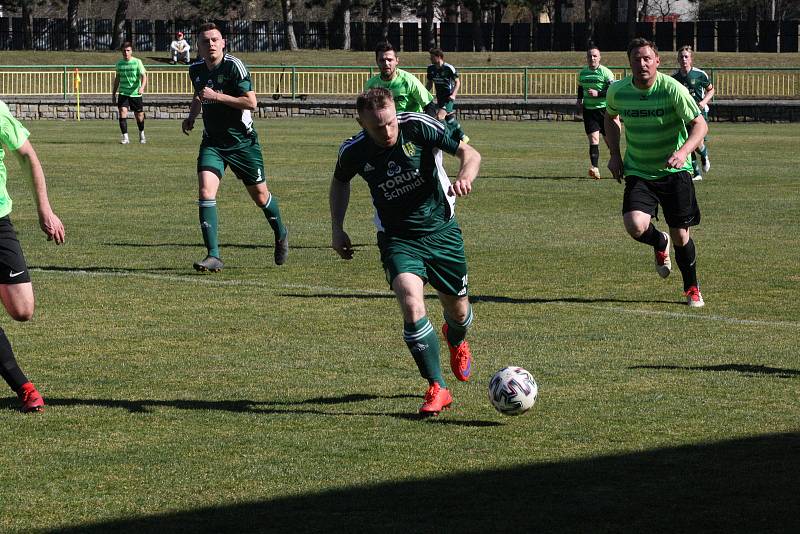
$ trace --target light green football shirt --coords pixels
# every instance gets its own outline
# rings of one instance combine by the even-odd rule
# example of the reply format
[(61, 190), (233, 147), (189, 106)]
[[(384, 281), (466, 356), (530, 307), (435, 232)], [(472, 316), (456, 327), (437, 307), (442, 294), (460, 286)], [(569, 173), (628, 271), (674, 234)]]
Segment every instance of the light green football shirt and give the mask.
[(598, 91), (605, 91), (614, 82), (615, 77), (612, 71), (603, 65), (599, 65), (598, 69), (591, 69), (587, 66), (582, 69), (578, 76), (578, 83), (583, 89), (583, 107), (586, 109), (601, 109), (606, 107), (606, 95), (594, 97), (589, 95), (588, 89), (594, 89)]
[(625, 175), (633, 175), (646, 179), (657, 179), (672, 173), (693, 170), (690, 157), (681, 169), (667, 167), (668, 158), (685, 143), (688, 138), (686, 124), (695, 119), (700, 113), (698, 106), (684, 86), (668, 75), (658, 73), (654, 85), (646, 91), (636, 88), (631, 75), (611, 85), (607, 95), (607, 113), (609, 117), (619, 116), (624, 124), (625, 136), (627, 146), (623, 162)]
[[(30, 135), (29, 131), (12, 115), (8, 107), (4, 102), (0, 101), (0, 142), (3, 146), (15, 151), (23, 145)], [(12, 210), (12, 201), (7, 191), (7, 171), (4, 164), (5, 154), (5, 150), (0, 146), (0, 218), (8, 215)]]
[(400, 69), (396, 69), (396, 75), (392, 80), (388, 81), (383, 80), (379, 75), (372, 77), (366, 81), (364, 89), (367, 90), (379, 87), (388, 89), (392, 92), (397, 112), (422, 112), (425, 106), (433, 100), (433, 96), (422, 83), (412, 74)]
[(130, 61), (121, 58), (115, 65), (117, 76), (119, 80), (119, 86), (118, 91), (120, 95), (135, 97), (140, 97), (141, 76), (146, 73), (143, 63), (137, 58), (132, 57)]

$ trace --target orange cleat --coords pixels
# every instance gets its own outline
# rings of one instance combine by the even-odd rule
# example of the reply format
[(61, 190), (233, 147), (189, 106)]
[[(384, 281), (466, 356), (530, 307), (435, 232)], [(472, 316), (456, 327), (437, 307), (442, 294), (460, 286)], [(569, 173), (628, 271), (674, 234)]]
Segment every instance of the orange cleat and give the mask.
[(471, 351), (468, 342), (463, 341), (456, 347), (452, 346), (447, 338), (448, 326), (446, 322), (441, 329), (450, 352), (450, 358), (451, 370), (459, 381), (465, 382), (469, 380), (471, 376)]
[(430, 385), (425, 394), (424, 401), (418, 412), (423, 415), (437, 416), (443, 409), (448, 409), (452, 402), (452, 397), (448, 389), (441, 387), (437, 381)]
[(31, 382), (28, 382), (22, 386), (18, 392), (18, 396), (22, 404), (21, 410), (23, 413), (36, 412), (43, 412), (45, 404), (42, 396)]

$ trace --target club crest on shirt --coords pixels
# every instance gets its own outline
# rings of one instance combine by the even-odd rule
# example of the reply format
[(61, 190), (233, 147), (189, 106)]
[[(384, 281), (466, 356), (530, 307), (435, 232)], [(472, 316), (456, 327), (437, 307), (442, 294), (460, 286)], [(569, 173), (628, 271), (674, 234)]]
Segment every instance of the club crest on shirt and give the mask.
[(404, 153), (409, 157), (413, 157), (416, 153), (416, 149), (415, 145), (411, 142), (406, 142), (402, 147)]

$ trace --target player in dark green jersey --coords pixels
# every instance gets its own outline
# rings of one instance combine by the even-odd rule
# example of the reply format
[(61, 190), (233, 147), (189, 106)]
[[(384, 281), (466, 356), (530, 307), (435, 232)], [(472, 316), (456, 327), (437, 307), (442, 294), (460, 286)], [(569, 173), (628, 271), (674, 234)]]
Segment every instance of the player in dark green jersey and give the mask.
[[(693, 67), (693, 52), (692, 47), (687, 45), (680, 48), (678, 52), (678, 59), (679, 69), (672, 74), (674, 78), (684, 85), (695, 100), (704, 118), (708, 121), (709, 104), (714, 94), (714, 88), (707, 74), (703, 70)], [(702, 180), (701, 167), (703, 172), (707, 172), (711, 169), (705, 137), (696, 152), (701, 157), (698, 163), (697, 155), (693, 157), (694, 181)]]
[(195, 119), (202, 109), (204, 129), (197, 164), (199, 191), (199, 218), (207, 255), (205, 259), (194, 263), (194, 268), (199, 271), (219, 272), (223, 267), (219, 252), (216, 196), (225, 168), (229, 166), (233, 172), (245, 185), (252, 199), (263, 212), (275, 236), (274, 262), (280, 266), (286, 261), (288, 253), (288, 232), (282, 221), (277, 199), (267, 188), (261, 148), (251, 114), (258, 106), (248, 70), (241, 60), (224, 52), (225, 42), (220, 31), (214, 23), (206, 23), (199, 27), (198, 50), (201, 58), (190, 66), (189, 75), (195, 91), (188, 117), (182, 122), (182, 130), (187, 135), (194, 126)]
[[(451, 404), (452, 398), (441, 371), (438, 337), (426, 313), (423, 288), (427, 281), (436, 289), (444, 311), (445, 323), (442, 330), (449, 348), (451, 368), (458, 380), (467, 382), (471, 375), (471, 352), (465, 337), (472, 320), (472, 311), (467, 294), (468, 274), (461, 231), (454, 217), (455, 197), (469, 194), (480, 167), (480, 154), (468, 145), (454, 140), (440, 121), (420, 113), (397, 113), (390, 91), (378, 87), (360, 95), (357, 101), (358, 122), (364, 130), (342, 144), (330, 188), (330, 205), (332, 221), (332, 247), (343, 259), (352, 259), (354, 250), (349, 237), (344, 230), (344, 221), (350, 198), (350, 180), (358, 173), (368, 184), (374, 205), (378, 244), (387, 281), (397, 297), (404, 320), (404, 339), (428, 387), (419, 413), (426, 415), (436, 415)], [(442, 151), (455, 155), (461, 165), (452, 185), (442, 166)]]
[(431, 64), (427, 68), (427, 74), (426, 89), (430, 90), (435, 87), (436, 98), (438, 107), (437, 118), (447, 124), (455, 140), (469, 143), (469, 138), (464, 132), (456, 117), (455, 109), (455, 101), (461, 86), (461, 80), (455, 67), (444, 61), (444, 52), (438, 48), (434, 48), (429, 51)]
[(378, 44), (375, 50), (375, 57), (380, 73), (367, 80), (364, 87), (365, 90), (380, 87), (388, 89), (392, 93), (397, 111), (425, 112), (433, 116), (436, 112), (436, 107), (433, 96), (413, 74), (398, 68), (399, 58), (395, 49), (391, 43), (385, 42)]
[(134, 112), (139, 134), (140, 143), (146, 143), (144, 128), (145, 115), (143, 109), (143, 94), (147, 85), (147, 76), (146, 71), (141, 60), (132, 56), (132, 46), (130, 42), (124, 42), (121, 48), (123, 58), (116, 63), (115, 67), (116, 73), (113, 84), (112, 93), (112, 102), (118, 106), (118, 117), (121, 134), (121, 144), (129, 144), (127, 124), (128, 109)]
[[(14, 154), (22, 171), (32, 184), (40, 225), (49, 240), (61, 245), (66, 237), (63, 224), (53, 211), (49, 203), (44, 173), (36, 152), (29, 140), (30, 132), (13, 117), (7, 105), (0, 100), (0, 300), (11, 317), (17, 321), (27, 321), (32, 318), (35, 308), (35, 301), (33, 287), (22, 249), (11, 221), (12, 202), (6, 187), (7, 175), (4, 162), (6, 149)], [(40, 412), (44, 410), (44, 400), (37, 389), (21, 370), (14, 355), (11, 345), (4, 331), (0, 328), (0, 375), (18, 396), (22, 404), (22, 412)]]
[(590, 177), (597, 180), (601, 178), (600, 172), (598, 168), (599, 158), (599, 148), (600, 134), (605, 138), (604, 122), (606, 103), (606, 96), (608, 88), (614, 81), (614, 74), (607, 68), (600, 64), (601, 56), (599, 49), (594, 46), (590, 46), (586, 54), (587, 66), (582, 69), (578, 76), (578, 90), (576, 103), (583, 117), (585, 132), (589, 141), (590, 167), (588, 173)]
[[(664, 279), (671, 273), (671, 262), (669, 254), (670, 240), (674, 243), (676, 262), (683, 276), (684, 294), (690, 307), (700, 307), (704, 305), (696, 274), (696, 251), (689, 229), (701, 221), (691, 174), (692, 166), (689, 159), (693, 150), (700, 144), (707, 130), (706, 123), (695, 102), (686, 89), (671, 77), (657, 71), (660, 61), (655, 43), (638, 37), (628, 45), (628, 54), (632, 75), (614, 84), (608, 89), (605, 128), (610, 154), (608, 168), (618, 181), (625, 179), (625, 191), (623, 201), (623, 220), (626, 230), (632, 238), (653, 247), (657, 272)], [(660, 205), (670, 233), (658, 231), (651, 221), (657, 216)], [(623, 162), (620, 151), (621, 119), (624, 126), (627, 146)]]

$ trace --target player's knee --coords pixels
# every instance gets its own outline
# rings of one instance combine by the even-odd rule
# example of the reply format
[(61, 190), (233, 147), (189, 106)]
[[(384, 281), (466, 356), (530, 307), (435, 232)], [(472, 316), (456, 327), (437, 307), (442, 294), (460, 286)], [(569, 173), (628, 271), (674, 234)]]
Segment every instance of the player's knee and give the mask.
[(34, 314), (34, 305), (21, 305), (19, 306), (13, 306), (8, 309), (9, 314), (13, 320), (20, 322), (25, 322), (31, 320)]

